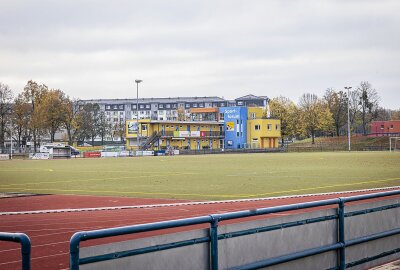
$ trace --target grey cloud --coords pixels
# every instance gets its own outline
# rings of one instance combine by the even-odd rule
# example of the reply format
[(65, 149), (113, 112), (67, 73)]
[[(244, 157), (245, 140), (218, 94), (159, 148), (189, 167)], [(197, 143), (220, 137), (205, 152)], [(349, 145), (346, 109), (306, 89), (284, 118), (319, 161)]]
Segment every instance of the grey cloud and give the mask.
[(327, 87), (341, 88), (346, 85), (356, 86), (363, 80), (369, 80), (382, 96), (383, 106), (398, 108), (399, 92), (400, 50), (400, 1), (155, 1), (2, 1), (0, 9), (0, 81), (8, 84), (19, 92), (28, 79), (43, 81), (51, 87), (61, 88), (71, 96), (85, 98), (122, 98), (132, 96), (133, 80), (139, 77), (145, 80), (141, 87), (143, 96), (216, 95), (232, 98), (249, 93), (273, 96), (284, 95), (296, 100), (305, 90), (322, 95)]

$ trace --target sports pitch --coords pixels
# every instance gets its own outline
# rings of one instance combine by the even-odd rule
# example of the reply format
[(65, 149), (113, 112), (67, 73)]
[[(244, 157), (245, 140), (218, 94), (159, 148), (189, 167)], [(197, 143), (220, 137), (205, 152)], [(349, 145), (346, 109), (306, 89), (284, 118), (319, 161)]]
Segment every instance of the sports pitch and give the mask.
[(198, 200), (223, 200), (317, 193), (394, 186), (400, 186), (400, 153), (376, 152), (338, 152), (334, 153), (287, 153), (241, 154), (188, 156), (92, 159), (50, 160), (17, 160), (0, 162), (0, 192), (20, 192), (46, 194), (68, 194), (122, 196), (156, 198), (168, 198)]

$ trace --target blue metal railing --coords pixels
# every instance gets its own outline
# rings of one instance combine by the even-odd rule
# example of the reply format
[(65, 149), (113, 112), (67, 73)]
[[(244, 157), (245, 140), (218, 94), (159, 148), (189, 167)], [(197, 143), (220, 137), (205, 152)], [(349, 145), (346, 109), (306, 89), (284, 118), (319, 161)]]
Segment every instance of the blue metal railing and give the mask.
[[(70, 270), (78, 270), (80, 265), (109, 260), (163, 250), (202, 243), (210, 243), (210, 268), (213, 270), (218, 270), (218, 240), (291, 227), (320, 222), (328, 220), (337, 220), (338, 224), (338, 241), (333, 244), (306, 250), (260, 261), (249, 264), (236, 267), (232, 269), (257, 269), (327, 252), (337, 250), (339, 259), (337, 267), (331, 269), (340, 269), (340, 270), (400, 252), (400, 248), (393, 250), (384, 252), (375, 256), (358, 261), (352, 262), (346, 262), (346, 247), (395, 235), (400, 234), (400, 228), (354, 239), (350, 240), (345, 240), (345, 218), (348, 217), (396, 208), (400, 207), (400, 204), (395, 204), (352, 212), (345, 213), (345, 203), (350, 202), (396, 195), (400, 195), (400, 190), (363, 195), (295, 204), (257, 209), (183, 219), (114, 228), (90, 231), (78, 232), (73, 235), (70, 241)], [(209, 237), (204, 237), (166, 244), (118, 252), (79, 259), (79, 250), (80, 242), (88, 240), (164, 229), (209, 223), (210, 229)], [(328, 216), (313, 218), (257, 228), (222, 234), (218, 234), (218, 225), (220, 221), (244, 218), (249, 217), (276, 213), (332, 205), (338, 205), (337, 214)]]
[(29, 238), (26, 234), (22, 233), (12, 233), (0, 232), (0, 241), (3, 241), (16, 242), (21, 244), (22, 265), (22, 270), (30, 270), (30, 265), (31, 247), (31, 243)]

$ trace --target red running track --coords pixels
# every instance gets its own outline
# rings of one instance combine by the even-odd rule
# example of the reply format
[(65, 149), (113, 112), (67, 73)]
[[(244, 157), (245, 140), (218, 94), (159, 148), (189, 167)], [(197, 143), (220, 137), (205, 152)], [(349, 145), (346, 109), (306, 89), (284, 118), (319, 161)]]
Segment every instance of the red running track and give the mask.
[[(69, 269), (69, 241), (74, 232), (80, 231), (138, 224), (177, 219), (212, 214), (259, 208), (312, 201), (362, 194), (372, 192), (358, 192), (353, 193), (322, 195), (288, 198), (279, 198), (267, 200), (198, 204), (184, 204), (184, 205), (129, 209), (55, 213), (38, 214), (6, 215), (0, 216), (0, 231), (7, 232), (24, 232), (30, 237), (32, 245), (32, 270), (38, 269)], [(72, 196), (68, 195), (48, 195), (44, 196), (35, 196), (0, 199), (0, 212), (41, 210), (75, 208), (84, 208), (118, 206), (135, 205), (181, 203), (186, 201), (155, 199), (122, 198), (116, 197)], [(19, 243), (0, 242), (0, 269), (8, 270), (20, 268), (21, 261)], [(209, 225), (199, 225), (185, 228), (181, 228), (159, 231), (106, 239), (83, 242), (82, 246), (94, 245), (108, 242), (139, 238), (162, 233), (166, 233), (204, 227)], [(313, 211), (309, 209), (296, 212)], [(267, 215), (271, 217), (275, 215)]]

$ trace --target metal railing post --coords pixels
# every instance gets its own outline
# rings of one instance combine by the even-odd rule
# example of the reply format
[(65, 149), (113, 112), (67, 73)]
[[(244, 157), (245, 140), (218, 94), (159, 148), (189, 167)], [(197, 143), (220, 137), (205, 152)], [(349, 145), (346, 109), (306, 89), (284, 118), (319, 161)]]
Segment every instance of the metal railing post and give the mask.
[(70, 270), (79, 270), (79, 249), (82, 233), (78, 232), (79, 233), (75, 233), (71, 238), (70, 243)]
[(339, 242), (342, 246), (339, 250), (339, 269), (341, 270), (345, 270), (346, 268), (345, 244), (345, 215), (344, 210), (345, 204), (342, 198), (339, 198), (338, 219), (338, 234)]
[(15, 242), (20, 243), (21, 245), (22, 266), (22, 270), (29, 270), (31, 269), (30, 265), (31, 249), (31, 243), (29, 238), (26, 234), (22, 233), (5, 233), (1, 232), (0, 235), (0, 240)]
[(210, 250), (211, 258), (211, 270), (218, 270), (218, 216), (210, 215), (212, 219), (211, 223), (210, 234), (210, 246), (211, 252)]
[(31, 245), (30, 240), (28, 236), (24, 234), (22, 234), (20, 238), (21, 246), (22, 264), (22, 269), (25, 270), (30, 270), (31, 250)]

